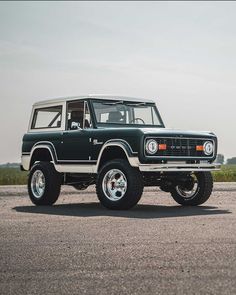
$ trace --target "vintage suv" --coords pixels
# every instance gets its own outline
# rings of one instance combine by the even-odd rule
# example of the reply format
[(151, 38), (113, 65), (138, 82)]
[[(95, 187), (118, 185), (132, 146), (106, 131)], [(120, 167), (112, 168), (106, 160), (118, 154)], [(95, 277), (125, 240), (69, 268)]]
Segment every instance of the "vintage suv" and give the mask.
[(211, 172), (220, 168), (219, 164), (214, 163), (217, 151), (217, 139), (213, 132), (197, 132), (166, 129), (154, 101), (150, 100), (125, 97), (111, 96), (88, 95), (48, 100), (35, 103), (32, 110), (28, 131), (23, 137), (22, 154), (22, 170), (30, 170), (28, 181), (28, 190), (31, 201), (37, 205), (50, 205), (56, 202), (60, 193), (60, 188), (62, 184), (74, 186), (77, 190), (82, 190), (96, 183), (96, 191), (101, 204), (110, 209), (128, 209), (137, 204), (141, 197), (144, 186), (159, 186), (164, 192), (170, 192), (175, 201), (182, 205), (199, 205), (205, 202), (211, 195), (213, 184)]

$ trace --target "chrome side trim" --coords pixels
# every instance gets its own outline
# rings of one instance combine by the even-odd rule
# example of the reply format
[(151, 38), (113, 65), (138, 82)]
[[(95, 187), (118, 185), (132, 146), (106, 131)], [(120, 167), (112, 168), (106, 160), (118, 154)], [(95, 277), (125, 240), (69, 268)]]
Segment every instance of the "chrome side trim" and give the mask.
[(212, 164), (203, 163), (195, 164), (185, 164), (179, 163), (181, 164), (174, 164), (168, 163), (166, 164), (139, 164), (139, 170), (143, 172), (176, 172), (187, 171), (191, 172), (204, 171), (215, 171), (220, 170), (221, 164), (216, 163)]

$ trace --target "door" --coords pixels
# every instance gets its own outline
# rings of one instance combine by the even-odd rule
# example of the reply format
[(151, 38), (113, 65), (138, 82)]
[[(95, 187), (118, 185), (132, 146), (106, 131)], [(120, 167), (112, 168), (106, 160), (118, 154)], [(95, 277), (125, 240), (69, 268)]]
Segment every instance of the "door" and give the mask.
[(62, 139), (60, 147), (59, 160), (62, 163), (66, 163), (70, 164), (75, 163), (80, 164), (87, 163), (87, 162), (91, 163), (91, 144), (90, 140), (91, 128), (90, 116), (86, 113), (88, 113), (87, 102), (79, 100), (77, 101), (72, 101), (67, 103), (66, 125), (66, 129), (62, 135)]

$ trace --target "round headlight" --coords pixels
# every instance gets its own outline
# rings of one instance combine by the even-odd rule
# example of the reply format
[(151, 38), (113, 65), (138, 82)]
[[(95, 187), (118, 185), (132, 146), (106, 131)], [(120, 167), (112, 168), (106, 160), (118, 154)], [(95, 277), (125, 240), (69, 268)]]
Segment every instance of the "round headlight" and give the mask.
[(147, 153), (151, 154), (155, 154), (158, 150), (158, 143), (153, 139), (149, 139), (151, 140), (147, 140), (145, 148), (146, 148)]
[(210, 155), (212, 154), (214, 150), (214, 146), (212, 142), (210, 141), (206, 141), (203, 146), (204, 154), (206, 155)]

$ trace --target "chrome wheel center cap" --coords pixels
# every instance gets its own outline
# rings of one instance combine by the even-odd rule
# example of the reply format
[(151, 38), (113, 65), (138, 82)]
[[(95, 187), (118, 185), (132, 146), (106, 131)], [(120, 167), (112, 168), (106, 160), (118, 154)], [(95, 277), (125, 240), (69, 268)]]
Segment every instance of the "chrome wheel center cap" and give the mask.
[(39, 198), (38, 199), (42, 197), (44, 193), (45, 189), (45, 178), (43, 172), (40, 170), (36, 170), (33, 174), (31, 180), (31, 190), (35, 198)]
[(117, 169), (110, 169), (105, 175), (103, 179), (102, 186), (103, 191), (107, 198), (112, 201), (117, 201), (121, 199), (125, 194), (127, 190), (127, 180), (125, 175), (121, 170)]

